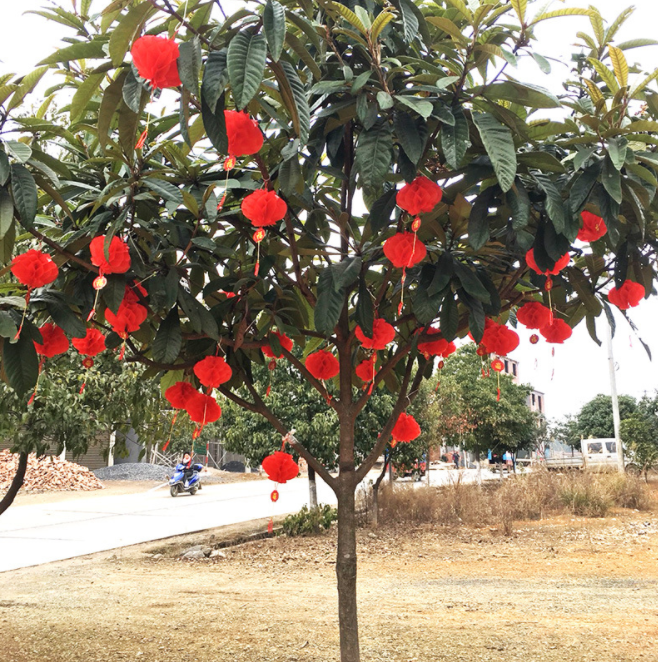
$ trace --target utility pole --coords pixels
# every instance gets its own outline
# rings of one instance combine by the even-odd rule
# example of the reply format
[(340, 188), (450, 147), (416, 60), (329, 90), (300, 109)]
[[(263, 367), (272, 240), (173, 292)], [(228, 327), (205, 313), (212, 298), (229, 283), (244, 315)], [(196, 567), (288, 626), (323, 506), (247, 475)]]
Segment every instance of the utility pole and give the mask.
[(611, 394), (613, 417), (614, 432), (616, 444), (618, 463), (618, 469), (622, 474), (625, 470), (624, 455), (620, 434), (620, 416), (619, 403), (617, 394), (616, 377), (616, 371), (613, 353), (612, 340), (612, 327), (608, 320), (607, 329), (607, 334), (608, 356)]

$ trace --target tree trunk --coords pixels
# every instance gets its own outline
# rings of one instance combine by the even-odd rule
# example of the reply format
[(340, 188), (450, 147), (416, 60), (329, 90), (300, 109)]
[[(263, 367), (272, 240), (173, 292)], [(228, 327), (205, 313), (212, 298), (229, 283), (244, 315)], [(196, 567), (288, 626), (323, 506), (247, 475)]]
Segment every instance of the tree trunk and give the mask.
[(355, 496), (353, 487), (348, 480), (353, 477), (344, 475), (339, 477), (340, 482), (337, 490), (338, 510), (338, 539), (336, 568), (338, 595), (339, 627), (340, 635), (341, 662), (360, 662), (360, 655), (357, 613), (357, 562), (356, 539)]
[(19, 456), (19, 461), (16, 473), (6, 494), (0, 502), (0, 516), (10, 507), (23, 484), (28, 462), (28, 453), (22, 451)]
[[(378, 506), (378, 496), (379, 486), (374, 484), (373, 489), (373, 509), (371, 522), (373, 527), (377, 528), (379, 523), (378, 518), (379, 511)], [(648, 479), (646, 482), (648, 483)]]
[(309, 495), (309, 505), (311, 509), (318, 507), (317, 495), (316, 472), (311, 466), (308, 466)]

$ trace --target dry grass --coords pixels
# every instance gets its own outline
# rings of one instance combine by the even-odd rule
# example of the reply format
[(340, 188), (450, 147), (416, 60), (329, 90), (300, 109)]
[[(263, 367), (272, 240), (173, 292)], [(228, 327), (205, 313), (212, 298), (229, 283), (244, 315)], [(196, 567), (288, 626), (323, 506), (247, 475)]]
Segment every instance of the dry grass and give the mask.
[(481, 486), (465, 483), (460, 480), (445, 486), (437, 487), (398, 485), (392, 489), (386, 486), (379, 491), (380, 521), (399, 523), (428, 523), (475, 526), (494, 525), (501, 526), (506, 533), (511, 533), (513, 521), (542, 519), (549, 516), (564, 514), (589, 517), (604, 517), (612, 508), (651, 509), (656, 502), (649, 488), (636, 477), (616, 474), (594, 474), (575, 472), (561, 474), (539, 472), (525, 475), (512, 476), (502, 483), (495, 482)]

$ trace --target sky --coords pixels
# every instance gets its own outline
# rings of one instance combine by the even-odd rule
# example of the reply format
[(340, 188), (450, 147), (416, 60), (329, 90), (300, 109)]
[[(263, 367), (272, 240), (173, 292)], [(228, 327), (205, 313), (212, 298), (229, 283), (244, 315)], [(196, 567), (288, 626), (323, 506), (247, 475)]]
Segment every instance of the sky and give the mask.
[[(550, 419), (577, 413), (584, 404), (599, 393), (610, 394), (609, 371), (605, 338), (605, 319), (602, 315), (598, 321), (598, 335), (603, 344), (600, 348), (591, 340), (583, 322), (576, 328), (571, 339), (565, 345), (529, 344), (530, 333), (520, 329), (521, 345), (510, 356), (520, 362), (520, 378), (546, 394), (546, 413)], [(36, 63), (56, 49), (61, 38), (71, 34), (64, 26), (47, 22), (39, 16), (25, 13), (54, 3), (69, 9), (74, 0), (1, 0), (0, 16), (3, 26), (3, 36), (0, 42), (0, 72), (29, 73)], [(658, 300), (652, 299), (629, 311), (643, 339), (651, 348), (654, 360), (650, 361), (641, 344), (625, 320), (617, 313), (617, 331), (613, 343), (618, 393), (638, 396), (658, 390)], [(559, 94), (561, 81), (568, 71), (569, 56), (578, 31), (591, 32), (588, 19), (583, 17), (570, 17), (555, 21), (546, 21), (535, 29), (540, 43), (536, 49), (542, 55), (560, 60), (564, 64), (554, 63), (551, 75), (542, 74), (533, 62), (521, 63), (515, 74), (521, 79), (550, 88)], [(658, 19), (658, 2), (654, 0), (634, 0), (635, 11), (619, 33), (618, 42), (641, 37), (653, 37)], [(629, 50), (627, 54), (630, 63), (639, 63), (643, 70), (649, 71), (658, 66), (658, 46)], [(610, 24), (627, 5), (624, 0), (597, 0), (593, 3)], [(549, 9), (589, 6), (590, 1), (556, 0)], [(530, 5), (530, 16), (545, 3)], [(103, 6), (107, 0), (94, 0), (94, 6)], [(223, 5), (237, 4), (227, 0)]]

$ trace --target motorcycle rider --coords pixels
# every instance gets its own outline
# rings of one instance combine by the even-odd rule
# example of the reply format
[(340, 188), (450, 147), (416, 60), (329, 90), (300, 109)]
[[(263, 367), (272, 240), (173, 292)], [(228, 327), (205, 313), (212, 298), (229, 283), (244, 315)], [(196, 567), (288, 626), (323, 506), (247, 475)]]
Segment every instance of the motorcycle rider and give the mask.
[(190, 452), (186, 451), (183, 456), (181, 463), (183, 466), (183, 470), (185, 486), (187, 487), (189, 480), (193, 475), (194, 471), (192, 467), (192, 456)]

